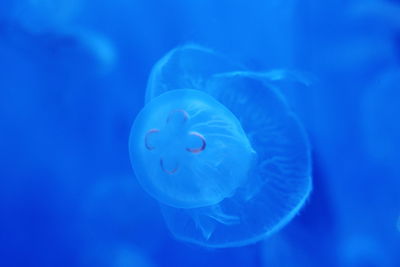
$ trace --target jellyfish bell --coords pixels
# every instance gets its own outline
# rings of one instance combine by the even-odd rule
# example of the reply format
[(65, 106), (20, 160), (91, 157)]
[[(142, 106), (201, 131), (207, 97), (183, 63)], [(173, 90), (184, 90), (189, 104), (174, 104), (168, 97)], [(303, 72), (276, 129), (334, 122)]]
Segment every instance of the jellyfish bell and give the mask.
[(138, 116), (132, 129), (130, 143), (132, 164), (143, 187), (159, 201), (167, 226), (177, 239), (209, 247), (224, 247), (241, 246), (256, 242), (272, 234), (287, 224), (303, 206), (311, 190), (311, 165), (310, 146), (303, 126), (287, 104), (285, 98), (259, 74), (246, 71), (210, 50), (192, 45), (173, 50), (156, 64), (150, 76), (146, 94), (147, 104)]
[(217, 204), (225, 198), (232, 196), (235, 192), (248, 178), (247, 174), (255, 157), (255, 153), (239, 122), (232, 113), (212, 97), (202, 92), (194, 90), (174, 90), (160, 95), (147, 104), (137, 117), (131, 132), (130, 143), (130, 151), (132, 163), (140, 183), (147, 192), (163, 204), (178, 208), (197, 208)]
[(224, 199), (215, 206), (189, 210), (181, 209), (172, 209), (163, 205), (162, 210), (168, 226), (176, 237), (185, 241), (211, 247), (222, 247), (241, 246), (256, 242), (276, 232), (286, 225), (298, 212), (304, 204), (311, 191), (311, 166), (310, 147), (304, 130), (298, 119), (290, 110), (281, 95), (272, 88), (267, 86), (250, 73), (242, 72), (234, 72), (217, 75), (208, 82), (207, 90), (237, 117), (257, 156), (248, 173), (248, 177), (245, 183), (240, 186), (232, 197)]
[(153, 98), (163, 93), (171, 90), (191, 88), (197, 90), (204, 90), (204, 89), (209, 78), (218, 73), (222, 73), (241, 70), (244, 70), (244, 67), (209, 49), (193, 44), (174, 49), (168, 53), (160, 60), (156, 63), (151, 72), (147, 87), (145, 100), (147, 104)]

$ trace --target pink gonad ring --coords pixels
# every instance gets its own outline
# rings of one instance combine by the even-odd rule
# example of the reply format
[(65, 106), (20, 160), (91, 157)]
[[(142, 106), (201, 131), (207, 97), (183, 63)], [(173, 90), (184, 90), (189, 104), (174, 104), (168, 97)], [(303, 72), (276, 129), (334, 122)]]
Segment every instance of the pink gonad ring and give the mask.
[[(194, 131), (188, 133), (189, 136), (193, 136), (199, 138), (202, 144), (198, 147), (193, 148), (191, 147), (186, 147), (185, 150), (190, 153), (198, 154), (205, 150), (206, 146), (206, 141), (205, 137), (201, 134)], [(189, 114), (185, 110), (181, 109), (177, 109), (170, 112), (170, 113), (166, 121), (166, 126), (167, 128), (171, 121), (178, 113), (181, 117), (183, 125), (189, 120)], [(147, 150), (155, 150), (156, 146), (152, 145), (150, 140), (152, 135), (160, 133), (161, 129), (152, 128), (145, 134), (144, 141), (145, 146)], [(173, 169), (167, 169), (164, 159), (160, 158), (160, 167), (164, 172), (168, 174), (172, 174), (176, 173), (179, 169), (179, 165), (177, 163)]]

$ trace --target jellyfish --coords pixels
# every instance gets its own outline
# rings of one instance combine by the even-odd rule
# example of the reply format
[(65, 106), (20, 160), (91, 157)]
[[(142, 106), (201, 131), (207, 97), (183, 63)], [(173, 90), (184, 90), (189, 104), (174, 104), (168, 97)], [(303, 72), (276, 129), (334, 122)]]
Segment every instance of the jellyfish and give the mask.
[(21, 1), (17, 1), (11, 5), (10, 10), (11, 15), (15, 21), (22, 25), (25, 28), (34, 33), (45, 33), (60, 30), (70, 25), (71, 23), (79, 13), (82, 6), (81, 1), (73, 0), (63, 1), (37, 0), (23, 0)]
[[(96, 71), (103, 73), (110, 72), (113, 68), (117, 59), (117, 53), (114, 45), (110, 38), (102, 33), (87, 27), (82, 21), (78, 21), (80, 16), (82, 16), (87, 1), (73, 0), (61, 0), (57, 1), (47, 0), (22, 0), (18, 1), (11, 1), (7, 6), (8, 11), (4, 19), (4, 24), (12, 29), (12, 36), (14, 41), (23, 43), (24, 47), (33, 44), (26, 44), (27, 41), (35, 41), (40, 42), (39, 46), (33, 45), (36, 49), (45, 43), (47, 51), (50, 44), (52, 51), (57, 51), (64, 49), (68, 49), (75, 46), (84, 51), (85, 55), (89, 55), (96, 65)], [(15, 38), (15, 30), (17, 33), (19, 38)], [(2, 15), (0, 9), (0, 17)]]
[(304, 204), (311, 191), (311, 165), (310, 146), (304, 128), (286, 102), (285, 98), (261, 74), (248, 71), (213, 51), (196, 45), (188, 45), (172, 50), (155, 65), (150, 76), (146, 93), (146, 104), (136, 117), (131, 130), (129, 145), (131, 162), (137, 178), (143, 189), (158, 201), (168, 227), (175, 237), (184, 241), (208, 247), (224, 247), (241, 246), (256, 242), (279, 230), (295, 216)]
[(131, 145), (135, 148), (132, 152), (132, 160), (140, 167), (136, 169), (138, 180), (148, 193), (161, 202), (177, 208), (195, 208), (213, 205), (217, 204), (227, 197), (232, 197), (237, 187), (245, 183), (249, 167), (253, 161), (254, 151), (238, 120), (230, 111), (212, 97), (203, 92), (189, 89), (169, 91), (151, 101), (141, 112), (137, 118), (133, 127)]

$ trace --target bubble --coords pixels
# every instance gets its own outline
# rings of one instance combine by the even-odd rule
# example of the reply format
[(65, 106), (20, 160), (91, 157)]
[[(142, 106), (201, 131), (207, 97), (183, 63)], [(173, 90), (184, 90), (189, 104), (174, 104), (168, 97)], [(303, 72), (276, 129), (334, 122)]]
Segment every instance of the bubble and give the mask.
[(241, 246), (258, 241), (278, 230), (291, 220), (303, 205), (311, 190), (311, 166), (310, 147), (303, 127), (277, 90), (264, 81), (257, 73), (249, 72), (212, 51), (195, 45), (189, 45), (171, 51), (155, 65), (151, 74), (146, 94), (146, 105), (137, 117), (132, 128), (129, 146), (132, 165), (138, 179), (146, 191), (159, 201), (168, 227), (175, 237), (185, 241), (211, 247)]

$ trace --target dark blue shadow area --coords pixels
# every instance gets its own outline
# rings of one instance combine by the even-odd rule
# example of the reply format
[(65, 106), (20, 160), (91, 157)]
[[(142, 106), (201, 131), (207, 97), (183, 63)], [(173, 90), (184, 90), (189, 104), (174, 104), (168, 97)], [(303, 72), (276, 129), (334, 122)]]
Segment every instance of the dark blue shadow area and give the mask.
[[(286, 266), (400, 267), (400, 86), (400, 2), (387, 0), (301, 1), (297, 0), (245, 1), (174, 1), (36, 0), (5, 0), (0, 5), (0, 266), (65, 266), (128, 267), (246, 266), (251, 267)], [(308, 135), (312, 161), (312, 192), (298, 213), (281, 229), (253, 244), (230, 248), (209, 248), (178, 240), (176, 234), (182, 228), (171, 230), (162, 205), (143, 190), (131, 165), (129, 153), (129, 137), (133, 122), (144, 106), (149, 76), (156, 62), (172, 49), (187, 44), (197, 44), (219, 52), (233, 62), (238, 62), (244, 69), (267, 75), (269, 85), (275, 89), (298, 118)], [(273, 209), (255, 209), (254, 218), (272, 217)], [(260, 98), (253, 101), (269, 107), (273, 102)], [(222, 98), (229, 104), (229, 93)], [(284, 199), (293, 199), (289, 193)]]

